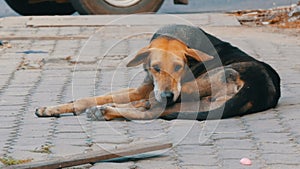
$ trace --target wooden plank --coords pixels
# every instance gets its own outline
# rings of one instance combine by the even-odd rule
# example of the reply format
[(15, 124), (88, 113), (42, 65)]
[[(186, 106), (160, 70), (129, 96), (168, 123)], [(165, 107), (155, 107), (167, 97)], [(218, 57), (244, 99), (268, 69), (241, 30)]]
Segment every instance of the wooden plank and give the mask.
[(69, 156), (58, 158), (47, 160), (34, 162), (25, 164), (9, 166), (4, 168), (5, 169), (51, 169), (58, 168), (75, 166), (85, 164), (98, 162), (102, 160), (106, 160), (121, 157), (129, 156), (148, 152), (171, 148), (173, 144), (162, 140), (151, 140), (149, 141), (145, 141), (133, 142), (125, 146), (116, 146), (114, 150), (109, 150), (97, 151), (79, 154)]

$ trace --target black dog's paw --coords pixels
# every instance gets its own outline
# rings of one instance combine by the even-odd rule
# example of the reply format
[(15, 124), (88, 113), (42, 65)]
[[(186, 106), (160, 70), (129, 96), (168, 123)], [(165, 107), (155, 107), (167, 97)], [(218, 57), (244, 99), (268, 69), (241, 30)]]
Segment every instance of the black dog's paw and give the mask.
[(89, 108), (85, 110), (85, 112), (88, 118), (93, 121), (105, 121), (105, 119), (103, 115), (102, 110), (103, 108), (101, 107), (96, 106)]

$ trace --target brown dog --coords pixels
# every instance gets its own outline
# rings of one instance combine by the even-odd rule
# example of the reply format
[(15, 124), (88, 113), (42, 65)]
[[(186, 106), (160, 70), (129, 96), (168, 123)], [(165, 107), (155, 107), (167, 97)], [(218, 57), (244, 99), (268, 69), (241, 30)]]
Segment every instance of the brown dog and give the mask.
[(117, 118), (138, 119), (152, 119), (158, 117), (169, 119), (179, 118), (205, 120), (210, 119), (224, 118), (252, 113), (268, 109), (276, 106), (280, 95), (280, 79), (277, 73), (267, 64), (256, 60), (230, 44), (222, 41), (198, 28), (184, 25), (169, 25), (158, 30), (154, 35), (149, 45), (141, 49), (137, 54), (126, 66), (131, 67), (143, 64), (147, 75), (142, 85), (135, 89), (129, 89), (101, 96), (81, 99), (71, 103), (48, 107), (40, 108), (36, 110), (36, 115), (40, 117), (59, 116), (60, 114), (72, 112), (78, 114), (86, 110), (94, 117), (109, 120)]

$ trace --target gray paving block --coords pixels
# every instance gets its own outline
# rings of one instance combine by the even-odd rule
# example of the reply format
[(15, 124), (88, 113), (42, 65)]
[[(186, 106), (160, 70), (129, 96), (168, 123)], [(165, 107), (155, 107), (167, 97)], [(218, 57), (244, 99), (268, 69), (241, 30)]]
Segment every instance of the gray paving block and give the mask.
[(262, 120), (248, 121), (247, 120), (248, 129), (252, 131), (253, 132), (258, 133), (262, 133), (271, 132), (269, 133), (278, 132), (284, 132), (285, 129), (283, 127), (278, 119), (266, 119), (264, 120), (260, 119)]
[(299, 159), (299, 153), (295, 154), (262, 154), (262, 158), (265, 160), (266, 164), (283, 164), (296, 165), (300, 165), (300, 163), (298, 159)]
[(296, 163), (296, 165), (282, 164), (272, 164), (267, 166), (268, 168), (277, 169), (284, 169), (282, 168), (287, 169), (295, 169), (300, 167), (299, 163), (298, 166)]
[(191, 155), (187, 155), (179, 156), (178, 158), (180, 165), (192, 165), (209, 166), (214, 166), (219, 164), (218, 159), (217, 161), (216, 155), (205, 155), (193, 154)]
[(279, 144), (275, 143), (259, 143), (259, 149), (261, 153), (270, 154), (284, 154), (297, 153), (299, 148), (298, 144), (292, 143), (288, 144), (290, 143)]
[(212, 155), (216, 153), (217, 151), (216, 147), (212, 146), (195, 145), (179, 145), (175, 147), (174, 146), (174, 150), (180, 155), (182, 154), (186, 155), (184, 154), (190, 155), (188, 154), (192, 155), (194, 154), (207, 155)]
[[(247, 168), (251, 169), (264, 168), (264, 166), (261, 161), (251, 159), (252, 163), (253, 164), (249, 166), (245, 166), (241, 164), (240, 163), (240, 159), (230, 159), (222, 161), (222, 168), (227, 169), (227, 168), (234, 169), (249, 169)], [(242, 156), (241, 158), (243, 158)]]
[(253, 135), (253, 136), (256, 140), (257, 142), (262, 143), (273, 143), (284, 144), (288, 144), (290, 141), (292, 137), (290, 137), (290, 133), (256, 133), (254, 134)]
[(224, 159), (228, 160), (229, 159), (240, 159), (246, 157), (250, 159), (256, 159), (258, 157), (258, 153), (257, 150), (246, 150), (230, 149), (222, 149), (218, 151), (219, 158), (226, 160)]
[(216, 133), (214, 132), (211, 137), (211, 138), (216, 140), (221, 139), (243, 139), (250, 138), (251, 134), (245, 131), (229, 132), (221, 132), (221, 131)]
[(138, 161), (135, 165), (138, 167), (136, 168), (145, 169), (154, 169), (152, 168), (159, 169), (179, 169), (180, 167), (173, 161), (161, 161), (145, 160), (141, 160), (143, 161)]
[(125, 168), (129, 169), (132, 167), (130, 166), (134, 166), (134, 163), (132, 162), (130, 162), (116, 163), (110, 162), (98, 162), (100, 163), (96, 163), (89, 169), (113, 169), (111, 168), (116, 169), (127, 169)]
[(40, 153), (36, 153), (28, 151), (17, 150), (13, 152), (8, 155), (12, 157), (15, 159), (21, 160), (25, 160), (32, 159), (32, 161), (38, 161), (42, 160), (47, 159), (48, 155), (49, 154)]
[(9, 105), (21, 105), (27, 102), (26, 101), (25, 99), (27, 99), (23, 96), (17, 96), (19, 97), (14, 96), (2, 95), (0, 102), (0, 105), (4, 105), (2, 106)]
[(125, 136), (115, 135), (97, 135), (99, 136), (94, 136), (93, 138), (93, 142), (102, 144), (103, 143), (121, 144), (128, 143), (132, 142), (134, 140), (131, 138), (129, 138)]
[(221, 167), (217, 165), (215, 166), (208, 166), (194, 165), (181, 165), (181, 168), (184, 169), (218, 169)]
[(255, 147), (255, 143), (254, 145), (253, 140), (249, 139), (224, 139), (222, 140), (216, 140), (216, 146), (217, 144), (220, 149), (229, 149), (246, 150), (254, 150), (256, 149)]
[(86, 147), (82, 146), (77, 146), (66, 144), (71, 141), (65, 141), (65, 143), (63, 144), (56, 144), (50, 149), (52, 153), (51, 155), (61, 157), (63, 156), (67, 156), (77, 154), (84, 153), (86, 149)]

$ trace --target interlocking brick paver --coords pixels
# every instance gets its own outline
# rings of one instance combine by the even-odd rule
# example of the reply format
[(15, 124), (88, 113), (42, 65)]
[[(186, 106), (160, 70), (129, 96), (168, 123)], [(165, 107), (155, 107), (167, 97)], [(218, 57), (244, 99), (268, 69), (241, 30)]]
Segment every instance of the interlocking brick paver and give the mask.
[(286, 155), (280, 154), (272, 154), (266, 153), (268, 154), (264, 154), (263, 153), (262, 158), (265, 160), (266, 164), (285, 164), (294, 165), (298, 165), (300, 164), (299, 159), (298, 161), (300, 155), (298, 154), (300, 153), (294, 154), (284, 154)]
[(252, 165), (248, 166), (244, 166), (240, 164), (240, 159), (227, 159), (222, 162), (222, 167), (220, 168), (227, 169), (227, 168), (234, 169), (254, 169), (265, 168), (265, 166), (261, 165), (261, 162), (257, 160), (252, 160)]
[(134, 164), (134, 162), (130, 162), (118, 163), (108, 162), (104, 162), (106, 163), (98, 163), (91, 167), (90, 169), (101, 169), (106, 168), (121, 169), (131, 169), (136, 168)]
[(221, 167), (219, 166), (205, 166), (191, 165), (182, 165), (181, 168), (184, 169), (218, 169)]
[(196, 154), (192, 154), (190, 155), (180, 155), (178, 158), (180, 164), (183, 165), (190, 165), (207, 166), (215, 166), (219, 163), (217, 158), (216, 155), (204, 155)]
[[(137, 17), (138, 20), (129, 19), (127, 23), (123, 20), (118, 23), (114, 22), (110, 25), (105, 25), (111, 16), (85, 16), (80, 18), (64, 17), (60, 20), (56, 17), (35, 18), (19, 17), (0, 20), (0, 40), (8, 40), (12, 47), (0, 49), (0, 157), (11, 156), (18, 159), (46, 160), (50, 158), (87, 152), (113, 149), (118, 145), (126, 145), (134, 141), (152, 138), (164, 138), (173, 142), (174, 147), (168, 150), (106, 162), (84, 165), (77, 168), (180, 168), (184, 169), (203, 168), (207, 169), (226, 168), (299, 168), (300, 140), (299, 126), (300, 122), (299, 107), (300, 82), (298, 76), (300, 72), (300, 67), (298, 55), (300, 51), (299, 36), (271, 28), (263, 27), (240, 27), (234, 18), (220, 14), (187, 14), (180, 17), (202, 27), (207, 31), (239, 47), (255, 57), (272, 65), (278, 72), (282, 79), (282, 96), (278, 107), (260, 113), (223, 120), (213, 120), (204, 122), (180, 120), (167, 121), (163, 120), (139, 121), (91, 121), (84, 115), (75, 117), (70, 114), (60, 118), (37, 118), (34, 114), (35, 107), (53, 105), (66, 102), (83, 97), (99, 95), (125, 87), (136, 87), (142, 82), (145, 75), (141, 67), (125, 68), (125, 64), (132, 58), (139, 49), (147, 45), (153, 33), (162, 25), (167, 16), (162, 16), (157, 20), (153, 20), (153, 16), (146, 15)], [(18, 68), (24, 60), (30, 63), (44, 62), (40, 66), (30, 70), (25, 65), (24, 70)], [(253, 164), (249, 166), (242, 166), (239, 161), (243, 156), (251, 159)], [(49, 146), (50, 150), (49, 154), (35, 151), (45, 145)], [(49, 23), (61, 25), (58, 27), (38, 27)], [(46, 52), (44, 53), (21, 53), (30, 50)], [(175, 17), (171, 16), (167, 23), (174, 21)], [(37, 27), (26, 27), (26, 23)], [(96, 25), (88, 25), (97, 21)]]
[(283, 143), (285, 144), (269, 143), (260, 143), (260, 148), (263, 153), (270, 154), (288, 154), (292, 153), (293, 154), (299, 152), (299, 145), (291, 143), (289, 144)]
[(179, 169), (180, 167), (173, 162), (175, 161), (159, 161), (155, 163), (154, 164), (152, 160), (140, 160), (142, 161), (138, 161), (135, 165), (138, 167), (136, 168), (145, 169), (150, 169), (154, 168), (159, 169)]
[(269, 166), (265, 168), (270, 169), (294, 169), (299, 167), (299, 165), (295, 165), (283, 164), (271, 164), (273, 165), (269, 165)]

